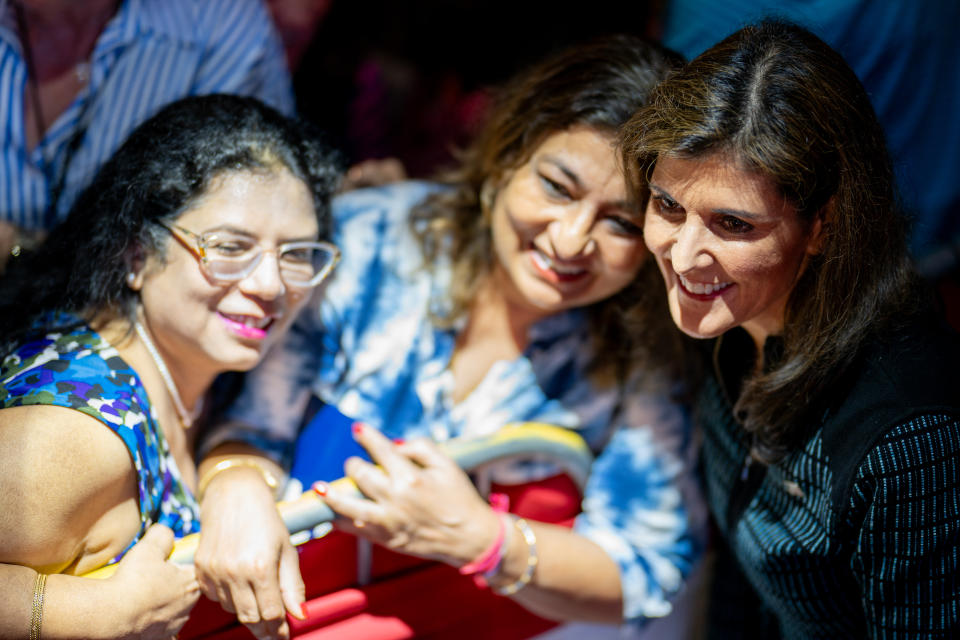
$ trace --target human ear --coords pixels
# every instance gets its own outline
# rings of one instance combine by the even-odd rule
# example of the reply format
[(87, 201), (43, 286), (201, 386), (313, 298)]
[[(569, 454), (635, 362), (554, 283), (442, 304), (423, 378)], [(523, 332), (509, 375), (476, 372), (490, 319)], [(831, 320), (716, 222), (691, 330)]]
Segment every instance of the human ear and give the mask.
[(127, 273), (125, 279), (126, 284), (132, 291), (140, 291), (143, 285), (144, 280), (145, 264), (142, 248), (138, 245), (134, 245), (126, 250), (125, 262), (127, 266)]
[(813, 256), (820, 253), (833, 212), (834, 204), (834, 200), (832, 197), (815, 215), (809, 229), (806, 250), (807, 255)]

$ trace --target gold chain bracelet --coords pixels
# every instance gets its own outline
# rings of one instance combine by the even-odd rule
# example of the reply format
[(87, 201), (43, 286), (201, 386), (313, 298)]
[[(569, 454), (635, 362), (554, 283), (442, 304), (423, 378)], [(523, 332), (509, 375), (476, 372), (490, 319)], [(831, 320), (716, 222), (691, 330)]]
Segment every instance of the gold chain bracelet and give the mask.
[(35, 583), (33, 598), (33, 603), (30, 632), (29, 637), (30, 640), (40, 640), (46, 583), (47, 574), (37, 573), (37, 577)]

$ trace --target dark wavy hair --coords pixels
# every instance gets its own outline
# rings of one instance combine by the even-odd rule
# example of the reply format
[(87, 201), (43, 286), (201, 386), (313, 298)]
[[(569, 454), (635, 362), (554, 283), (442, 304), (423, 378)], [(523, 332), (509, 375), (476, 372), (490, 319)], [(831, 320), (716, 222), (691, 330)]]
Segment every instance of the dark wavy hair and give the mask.
[[(434, 195), (414, 209), (412, 220), (414, 231), (420, 239), (428, 266), (436, 263), (443, 254), (451, 258), (453, 272), (451, 292), (452, 314), (434, 320), (439, 326), (451, 326), (467, 312), (485, 275), (491, 272), (494, 260), (489, 214), (498, 183), (508, 172), (522, 165), (549, 135), (578, 126), (588, 126), (602, 133), (614, 134), (645, 101), (656, 84), (684, 61), (678, 54), (630, 35), (610, 35), (563, 50), (519, 73), (494, 94), (494, 102), (485, 124), (469, 146), (459, 154), (459, 166), (439, 178), (452, 188)], [(652, 260), (646, 260), (635, 282), (613, 297), (590, 306), (588, 310), (598, 361), (621, 370), (652, 355), (656, 348), (672, 342), (664, 339), (675, 329), (664, 321), (666, 310), (659, 273)], [(663, 353), (663, 364), (672, 358)]]
[(73, 312), (88, 321), (103, 313), (132, 320), (139, 295), (125, 284), (134, 260), (154, 256), (163, 257), (169, 234), (159, 223), (175, 220), (205, 192), (214, 178), (227, 172), (286, 170), (306, 184), (312, 194), (321, 237), (328, 238), (331, 230), (330, 197), (339, 184), (340, 161), (310, 125), (286, 117), (253, 98), (230, 95), (207, 95), (174, 101), (135, 129), (99, 172), (74, 205), (66, 219), (35, 252), (14, 260), (0, 285), (0, 341), (6, 354), (40, 313), (56, 311)]
[(811, 258), (791, 293), (785, 311), (782, 357), (746, 380), (735, 410), (754, 440), (754, 454), (763, 461), (775, 461), (790, 452), (804, 435), (805, 410), (852, 362), (866, 339), (916, 304), (918, 284), (906, 248), (907, 223), (896, 198), (892, 166), (881, 129), (864, 88), (841, 56), (808, 30), (783, 20), (771, 19), (745, 27), (702, 54), (656, 89), (649, 106), (639, 111), (622, 132), (622, 149), (632, 185), (643, 189), (659, 157), (696, 158), (719, 153), (769, 180), (805, 223), (822, 219), (821, 252)]

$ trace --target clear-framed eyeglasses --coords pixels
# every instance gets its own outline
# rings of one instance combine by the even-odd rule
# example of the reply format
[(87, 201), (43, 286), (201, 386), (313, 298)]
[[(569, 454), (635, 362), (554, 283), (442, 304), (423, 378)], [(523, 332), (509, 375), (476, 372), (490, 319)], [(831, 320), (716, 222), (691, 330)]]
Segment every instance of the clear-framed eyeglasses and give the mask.
[(340, 258), (340, 249), (329, 242), (315, 241), (299, 241), (282, 244), (273, 250), (266, 250), (250, 236), (219, 230), (199, 234), (177, 225), (161, 222), (165, 228), (198, 258), (202, 270), (212, 280), (224, 283), (237, 282), (251, 275), (260, 263), (265, 253), (274, 253), (281, 279), (289, 288), (306, 289), (318, 286), (330, 274)]

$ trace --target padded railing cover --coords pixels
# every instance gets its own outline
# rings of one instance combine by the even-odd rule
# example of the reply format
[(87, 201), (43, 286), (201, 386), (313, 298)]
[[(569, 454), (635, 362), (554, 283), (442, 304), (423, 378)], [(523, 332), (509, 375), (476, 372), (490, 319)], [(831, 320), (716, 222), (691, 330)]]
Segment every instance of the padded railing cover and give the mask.
[[(531, 614), (508, 598), (497, 596), (488, 589), (478, 587), (469, 576), (461, 576), (453, 567), (395, 553), (374, 544), (372, 551), (371, 580), (367, 585), (357, 585), (357, 540), (350, 535), (335, 531), (322, 538), (310, 541), (299, 547), (301, 569), (306, 585), (306, 620), (302, 621), (288, 616), (293, 638), (314, 640), (329, 639), (361, 639), (396, 640), (408, 638), (494, 638), (507, 640), (533, 637), (557, 624)], [(534, 520), (570, 526), (579, 508), (580, 495), (576, 484), (564, 474), (535, 483), (508, 487), (494, 485), (493, 490), (505, 493), (510, 497), (511, 511)], [(224, 640), (253, 637), (234, 617), (209, 600), (201, 599), (178, 637), (185, 639)]]

